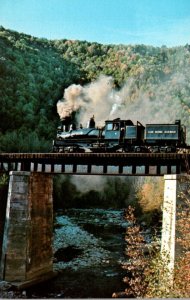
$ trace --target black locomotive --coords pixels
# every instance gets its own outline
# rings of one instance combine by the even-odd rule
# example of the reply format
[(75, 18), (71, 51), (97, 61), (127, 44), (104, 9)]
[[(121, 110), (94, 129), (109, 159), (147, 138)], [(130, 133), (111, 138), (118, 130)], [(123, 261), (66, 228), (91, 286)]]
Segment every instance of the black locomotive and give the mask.
[(97, 128), (95, 124), (94, 117), (92, 117), (89, 122), (88, 126), (84, 129), (81, 125), (78, 129), (75, 124), (71, 124), (71, 119), (69, 118), (62, 119), (62, 126), (58, 128), (56, 139), (53, 142), (53, 152), (153, 152), (158, 153), (160, 152), (167, 153), (184, 151), (188, 148), (186, 144), (186, 128), (182, 125), (180, 120), (176, 120), (174, 124), (146, 124), (144, 127), (139, 121), (135, 124), (130, 120), (122, 120), (119, 118), (112, 120), (106, 120), (104, 128)]

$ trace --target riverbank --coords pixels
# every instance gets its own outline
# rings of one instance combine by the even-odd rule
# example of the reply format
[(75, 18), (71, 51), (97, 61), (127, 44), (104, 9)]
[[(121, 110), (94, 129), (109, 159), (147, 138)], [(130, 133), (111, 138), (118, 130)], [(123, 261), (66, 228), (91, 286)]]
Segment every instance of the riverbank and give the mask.
[[(16, 294), (16, 298), (111, 298), (113, 293), (124, 290), (125, 286), (122, 280), (125, 274), (124, 270), (121, 267), (122, 261), (125, 260), (124, 252), (125, 244), (124, 237), (126, 228), (128, 225), (124, 218), (124, 210), (100, 209), (70, 209), (57, 211), (54, 218), (54, 239), (53, 243), (54, 255), (54, 270), (59, 273), (57, 277), (47, 282), (38, 285)], [(15, 298), (13, 293), (9, 290), (6, 296), (0, 298)]]

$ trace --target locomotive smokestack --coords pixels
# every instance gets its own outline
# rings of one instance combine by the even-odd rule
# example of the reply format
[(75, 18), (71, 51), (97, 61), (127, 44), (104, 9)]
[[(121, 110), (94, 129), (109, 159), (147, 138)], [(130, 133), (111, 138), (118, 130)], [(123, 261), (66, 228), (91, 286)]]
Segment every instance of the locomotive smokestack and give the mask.
[(67, 117), (63, 117), (61, 120), (61, 130), (64, 131), (69, 131), (70, 129), (71, 123), (72, 125), (72, 120), (71, 116), (65, 116)]
[(94, 114), (93, 117), (90, 118), (88, 125), (89, 128), (95, 128), (95, 125)]

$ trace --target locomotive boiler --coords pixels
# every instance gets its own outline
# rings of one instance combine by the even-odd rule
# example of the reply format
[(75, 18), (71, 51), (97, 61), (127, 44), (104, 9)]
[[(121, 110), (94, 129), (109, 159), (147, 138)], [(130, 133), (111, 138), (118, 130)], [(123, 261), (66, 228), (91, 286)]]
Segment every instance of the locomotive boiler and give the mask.
[(66, 118), (62, 121), (62, 125), (58, 130), (56, 138), (53, 142), (53, 152), (152, 152), (157, 153), (161, 152), (165, 153), (185, 151), (188, 148), (186, 144), (186, 128), (182, 125), (180, 120), (176, 120), (174, 124), (146, 124), (145, 126), (138, 121), (135, 125), (131, 120), (124, 120), (119, 118), (105, 121), (105, 126), (100, 128), (96, 127), (94, 115), (84, 129), (81, 124), (79, 128), (77, 128), (75, 123), (71, 122), (71, 119)]

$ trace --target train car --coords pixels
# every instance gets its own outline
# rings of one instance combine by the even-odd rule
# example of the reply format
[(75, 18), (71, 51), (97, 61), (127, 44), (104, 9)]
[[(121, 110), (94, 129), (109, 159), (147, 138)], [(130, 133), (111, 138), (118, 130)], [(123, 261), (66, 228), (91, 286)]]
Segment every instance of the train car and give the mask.
[(178, 152), (181, 148), (185, 148), (186, 146), (186, 131), (185, 126), (182, 126), (180, 120), (176, 120), (174, 124), (146, 124), (145, 129), (145, 143), (148, 148), (149, 148), (150, 152)]
[(144, 130), (145, 128), (138, 120), (136, 125), (135, 126), (131, 120), (122, 120), (118, 117), (117, 119), (105, 121), (105, 143), (117, 151), (128, 152), (140, 152), (144, 151), (145, 148), (143, 144), (144, 138)]
[(186, 144), (186, 131), (185, 126), (182, 126), (180, 120), (176, 120), (174, 124), (146, 124), (144, 127), (139, 121), (135, 124), (130, 120), (124, 120), (119, 118), (105, 121), (105, 126), (101, 128), (97, 128), (95, 125), (94, 115), (88, 123), (88, 126), (84, 129), (81, 125), (77, 130), (75, 122), (74, 124), (71, 118), (66, 118), (62, 121), (62, 125), (58, 129), (56, 138), (53, 142), (53, 152), (153, 152), (157, 153), (162, 152), (168, 153), (173, 152), (183, 152), (190, 148)]
[(141, 152), (145, 148), (143, 144), (144, 140), (144, 127), (139, 121), (135, 126), (131, 120), (122, 120), (119, 118), (113, 120), (109, 120), (105, 121), (105, 126), (102, 128), (96, 128), (95, 125), (94, 117), (92, 117), (89, 122), (88, 126), (85, 128), (73, 128), (72, 124), (68, 125), (63, 122), (61, 129), (59, 128), (56, 139), (53, 142), (53, 152), (124, 152)]
[(92, 117), (89, 122), (87, 127), (85, 128), (84, 129), (81, 125), (78, 129), (74, 123), (70, 123), (72, 119), (66, 119), (62, 120), (62, 124), (61, 127), (59, 127), (56, 138), (53, 142), (53, 152), (91, 152), (89, 148), (93, 146), (91, 145), (97, 144), (102, 138), (102, 130), (95, 128), (95, 124), (94, 117)]

